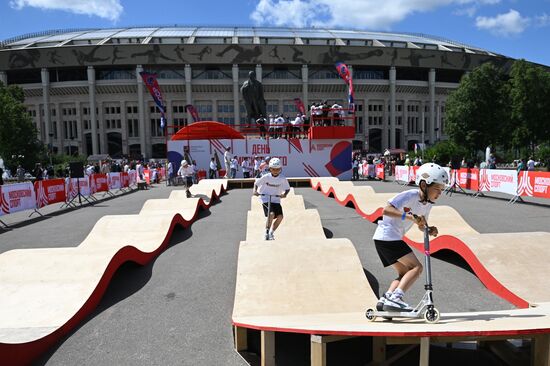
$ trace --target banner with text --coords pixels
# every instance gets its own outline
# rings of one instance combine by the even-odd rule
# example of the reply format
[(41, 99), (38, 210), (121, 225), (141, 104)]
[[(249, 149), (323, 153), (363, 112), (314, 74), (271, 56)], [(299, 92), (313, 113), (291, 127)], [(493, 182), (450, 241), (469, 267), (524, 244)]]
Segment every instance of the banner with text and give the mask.
[(36, 208), (36, 198), (33, 185), (29, 182), (13, 184), (0, 186), (0, 215), (5, 215), (16, 212)]
[(518, 176), (516, 170), (480, 169), (480, 177), (479, 190), (483, 192), (497, 192), (509, 194), (514, 196), (517, 194), (518, 182)]
[(48, 205), (61, 202), (65, 202), (66, 198), (65, 185), (65, 180), (62, 178), (58, 179), (54, 179), (37, 181), (34, 184), (34, 188), (36, 196), (36, 207), (41, 208)]

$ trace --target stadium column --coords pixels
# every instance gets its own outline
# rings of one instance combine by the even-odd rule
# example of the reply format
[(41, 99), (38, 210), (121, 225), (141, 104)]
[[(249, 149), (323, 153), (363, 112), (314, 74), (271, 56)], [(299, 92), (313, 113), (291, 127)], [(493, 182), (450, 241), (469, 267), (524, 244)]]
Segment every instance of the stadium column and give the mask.
[[(184, 69), (185, 81), (186, 100), (186, 104), (188, 105), (192, 104), (192, 88), (191, 84), (192, 78), (192, 70), (190, 65), (186, 64)], [(187, 119), (189, 125), (193, 120), (191, 115), (188, 111), (187, 114)]]
[(126, 101), (121, 101), (120, 103), (121, 111), (120, 115), (121, 119), (121, 124), (122, 146), (122, 151), (123, 155), (127, 155), (129, 154), (128, 141), (127, 110)]
[[(256, 75), (256, 79), (260, 82), (262, 82), (262, 66), (261, 64), (257, 64), (255, 68)], [(265, 92), (264, 93), (265, 95)]]
[(83, 129), (81, 110), (81, 102), (76, 100), (75, 104), (76, 114), (75, 118), (76, 122), (76, 131), (74, 131), (75, 138), (76, 138), (78, 142), (77, 143), (78, 153), (80, 154), (84, 154), (85, 144)]
[(97, 118), (99, 126), (98, 134), (99, 136), (99, 150), (100, 154), (108, 154), (108, 149), (106, 140), (106, 136), (105, 119), (107, 112), (106, 114), (104, 108), (104, 103), (102, 102), (97, 102), (98, 109)]
[(50, 154), (53, 149), (53, 135), (52, 134), (50, 113), (51, 113), (49, 105), (50, 105), (49, 84), (50, 84), (49, 79), (49, 72), (47, 68), (42, 68), (41, 71), (42, 93), (43, 95), (43, 106), (44, 116), (45, 132), (44, 136), (47, 141)]
[(95, 70), (93, 66), (88, 66), (87, 71), (88, 82), (89, 92), (89, 114), (91, 127), (92, 145), (92, 151), (87, 151), (87, 155), (95, 155), (99, 153), (98, 148), (97, 122), (96, 108), (95, 87)]
[(239, 90), (239, 68), (237, 64), (233, 64), (232, 67), (233, 92), (234, 114), (234, 124), (239, 126), (240, 122), (240, 114), (239, 95), (240, 91)]
[(435, 119), (435, 84), (436, 76), (435, 69), (431, 68), (429, 72), (429, 123), (428, 127), (429, 131), (429, 136), (430, 144), (433, 144), (435, 141), (434, 137)]
[[(302, 65), (302, 97), (305, 108), (307, 108), (308, 104), (308, 79), (309, 73), (307, 64), (303, 64), (305, 65)], [(308, 112), (307, 110), (306, 113)]]
[(410, 132), (409, 129), (409, 124), (408, 120), (409, 116), (408, 117), (409, 100), (405, 98), (403, 105), (403, 114), (402, 127), (404, 132), (403, 135), (403, 143), (405, 150), (408, 150), (408, 147), (407, 138)]
[(389, 148), (389, 138), (388, 131), (389, 133), (388, 121), (388, 100), (384, 99), (382, 118), (382, 142), (381, 144), (382, 148), (382, 153), (385, 149)]
[(136, 76), (138, 99), (138, 110), (139, 126), (140, 148), (141, 153), (143, 158), (147, 158), (146, 139), (146, 134), (147, 132), (145, 120), (145, 112), (144, 91), (142, 78), (140, 74), (143, 70), (143, 68), (141, 65), (137, 65), (136, 70)]
[(56, 112), (56, 131), (58, 139), (58, 146), (59, 148), (58, 153), (63, 154), (64, 152), (63, 148), (64, 148), (63, 144), (65, 135), (64, 134), (64, 123), (61, 111), (60, 104), (61, 103), (54, 103), (54, 107)]
[(396, 97), (396, 70), (394, 66), (390, 67), (389, 76), (390, 98), (390, 117), (389, 115), (390, 121), (390, 148), (397, 148), (396, 143), (396, 135), (395, 111)]

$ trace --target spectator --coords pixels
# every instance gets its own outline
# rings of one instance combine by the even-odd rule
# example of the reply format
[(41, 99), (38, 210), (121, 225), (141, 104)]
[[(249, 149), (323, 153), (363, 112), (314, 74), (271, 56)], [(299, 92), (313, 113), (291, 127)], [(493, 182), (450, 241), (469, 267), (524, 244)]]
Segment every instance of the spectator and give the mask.
[(534, 171), (535, 167), (535, 161), (534, 161), (532, 156), (530, 156), (528, 161), (527, 162), (527, 170), (530, 171)]
[(344, 118), (345, 113), (343, 107), (337, 103), (336, 103), (331, 106), (332, 117), (334, 121), (334, 125), (337, 126), (342, 126), (344, 121), (343, 116)]
[(466, 168), (468, 167), (468, 163), (467, 162), (466, 157), (463, 157), (463, 158), (461, 162), (461, 168)]
[(301, 137), (300, 134), (301, 128), (304, 122), (303, 119), (302, 115), (299, 113), (295, 116), (297, 117), (291, 122), (292, 136), (290, 137), (295, 137), (299, 138)]
[(254, 159), (254, 169), (253, 174), (255, 178), (258, 178), (260, 175), (260, 166), (263, 160), (261, 157), (257, 156), (255, 156)]
[(209, 179), (216, 179), (217, 177), (217, 165), (214, 157), (212, 157), (210, 162), (209, 165)]
[(268, 120), (269, 124), (268, 133), (269, 131), (269, 138), (274, 137), (274, 135), (276, 131), (276, 125), (274, 116), (271, 113)]
[(518, 173), (523, 170), (526, 170), (526, 167), (524, 159), (520, 159), (520, 161), (518, 163), (517, 167), (517, 171)]
[(266, 125), (267, 121), (265, 117), (264, 116), (260, 114), (259, 118), (256, 121), (256, 123), (259, 129), (260, 133), (260, 139), (265, 139), (266, 135)]
[(20, 182), (24, 182), (25, 180), (25, 169), (20, 165), (18, 165), (16, 172), (17, 178), (19, 183)]
[(230, 162), (230, 178), (232, 179), (236, 178), (236, 174), (238, 169), (238, 161), (236, 157), (233, 157)]
[(89, 176), (95, 173), (94, 167), (90, 164), (88, 164), (85, 170), (86, 175)]
[(275, 138), (283, 138), (283, 133), (285, 125), (285, 120), (283, 116), (282, 115), (278, 115), (275, 120), (275, 130), (276, 130), (275, 134)]
[(260, 172), (259, 175), (260, 177), (268, 173), (269, 173), (269, 162), (271, 158), (268, 155), (262, 163), (261, 163), (259, 168)]
[(35, 170), (34, 168), (33, 175), (35, 176), (35, 180), (37, 181), (41, 181), (43, 178), (43, 171), (40, 163), (36, 163), (35, 166)]
[(241, 164), (242, 169), (243, 173), (243, 178), (250, 178), (250, 174), (251, 168), (249, 160), (249, 158), (245, 156)]
[(489, 170), (490, 169), (496, 169), (496, 159), (494, 155), (495, 154), (490, 154), (490, 156), (488, 162), (487, 162)]
[(173, 165), (171, 161), (169, 161), (167, 166), (168, 182), (168, 186), (172, 185), (173, 183), (173, 176), (174, 172), (173, 169)]
[(156, 168), (152, 167), (151, 170), (151, 177), (150, 182), (153, 183), (158, 183), (158, 173)]
[(225, 174), (223, 178), (228, 178), (228, 174), (230, 171), (231, 161), (233, 157), (230, 151), (231, 151), (231, 148), (230, 147), (226, 147), (226, 151), (224, 153), (224, 160), (225, 170)]
[(352, 180), (359, 180), (359, 162), (357, 158), (354, 158), (352, 164)]
[(411, 163), (410, 164), (410, 159), (408, 153), (407, 155), (406, 153), (405, 158), (404, 166), (409, 167)]
[(138, 181), (143, 181), (144, 177), (144, 168), (141, 161), (138, 161), (136, 165), (136, 171), (137, 173)]
[(198, 183), (198, 172), (199, 170), (197, 165), (196, 160), (192, 160), (192, 165), (191, 165), (193, 169), (193, 183), (196, 184)]

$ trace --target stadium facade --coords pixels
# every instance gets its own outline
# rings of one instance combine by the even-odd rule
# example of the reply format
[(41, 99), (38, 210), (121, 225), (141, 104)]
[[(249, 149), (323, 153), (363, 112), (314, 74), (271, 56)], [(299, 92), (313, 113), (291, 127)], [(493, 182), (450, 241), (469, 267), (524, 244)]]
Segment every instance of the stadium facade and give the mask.
[(203, 120), (214, 120), (232, 125), (244, 122), (245, 113), (239, 89), (251, 70), (255, 70), (258, 78), (263, 84), (268, 113), (281, 113), (291, 116), (296, 112), (294, 98), (301, 98), (305, 105), (326, 100), (346, 105), (347, 87), (337, 74), (334, 65), (337, 61), (345, 62), (351, 69), (355, 86), (356, 126), (354, 148), (377, 152), (390, 148), (406, 149), (420, 142), (432, 144), (445, 138), (445, 104), (449, 93), (456, 89), (463, 74), (488, 61), (507, 70), (514, 60), (476, 47), (427, 35), (319, 29), (222, 27), (139, 27), (119, 29), (56, 30), (21, 36), (0, 43), (0, 81), (21, 86), (24, 90), (27, 110), (37, 127), (40, 139), (49, 145), (54, 152), (121, 155), (142, 155), (147, 158), (165, 157), (165, 137), (159, 127), (160, 114), (139, 76), (140, 71), (156, 71), (167, 106), (168, 125), (184, 126), (191, 120), (184, 107), (193, 103)]

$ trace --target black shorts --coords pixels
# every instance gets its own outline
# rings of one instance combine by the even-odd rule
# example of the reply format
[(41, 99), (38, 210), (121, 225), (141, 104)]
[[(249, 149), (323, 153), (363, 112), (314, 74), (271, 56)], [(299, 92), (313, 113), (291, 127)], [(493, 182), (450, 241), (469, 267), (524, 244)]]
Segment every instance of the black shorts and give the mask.
[[(277, 217), (284, 214), (283, 213), (282, 207), (280, 203), (273, 203), (273, 201), (270, 205), (270, 212), (273, 212), (275, 216), (276, 217)], [(268, 215), (268, 203), (262, 203), (263, 208), (265, 217), (269, 216)]]
[(385, 268), (386, 267), (391, 266), (404, 256), (412, 252), (411, 248), (402, 240), (390, 241), (374, 240), (376, 249), (379, 256)]
[(193, 184), (193, 177), (191, 176), (186, 176), (185, 179), (187, 188), (190, 188)]

